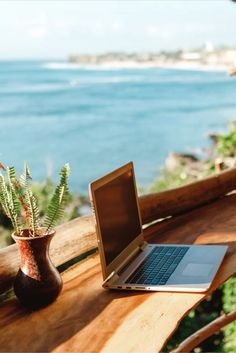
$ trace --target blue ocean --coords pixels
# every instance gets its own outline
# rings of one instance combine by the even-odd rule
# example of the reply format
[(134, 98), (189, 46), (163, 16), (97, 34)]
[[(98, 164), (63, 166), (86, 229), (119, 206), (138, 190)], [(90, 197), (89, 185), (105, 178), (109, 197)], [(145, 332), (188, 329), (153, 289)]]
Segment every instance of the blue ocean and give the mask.
[(37, 61), (1, 61), (0, 66), (0, 161), (6, 165), (15, 165), (20, 171), (24, 161), (28, 161), (34, 179), (41, 181), (49, 172), (57, 181), (57, 174), (60, 168), (67, 161), (71, 166), (71, 189), (86, 194), (88, 182), (133, 159), (135, 166), (137, 181), (140, 186), (148, 187), (157, 176), (169, 152), (174, 151), (201, 155), (201, 151), (209, 146), (208, 132), (223, 132), (230, 120), (236, 118), (236, 79), (227, 77), (226, 72), (180, 70), (174, 69), (118, 69), (84, 68), (74, 67), (62, 62), (57, 63)]

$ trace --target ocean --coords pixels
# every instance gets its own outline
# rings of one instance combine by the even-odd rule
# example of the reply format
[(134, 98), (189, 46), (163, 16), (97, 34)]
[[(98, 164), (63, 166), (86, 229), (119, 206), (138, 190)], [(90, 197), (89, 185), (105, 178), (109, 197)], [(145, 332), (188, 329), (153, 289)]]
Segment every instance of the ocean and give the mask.
[(230, 121), (236, 117), (236, 79), (227, 77), (226, 72), (148, 68), (143, 69), (81, 68), (62, 62), (55, 63), (48, 61), (1, 61), (0, 66), (0, 162), (6, 165), (15, 165), (21, 172), (24, 161), (28, 162), (34, 179), (40, 181), (49, 173), (57, 182), (59, 169), (67, 161), (71, 166), (70, 184), (72, 190), (85, 194), (90, 181), (131, 160), (134, 160), (137, 182), (146, 189), (158, 175), (160, 169), (170, 151), (202, 155), (202, 151), (210, 146), (208, 133), (224, 131)]

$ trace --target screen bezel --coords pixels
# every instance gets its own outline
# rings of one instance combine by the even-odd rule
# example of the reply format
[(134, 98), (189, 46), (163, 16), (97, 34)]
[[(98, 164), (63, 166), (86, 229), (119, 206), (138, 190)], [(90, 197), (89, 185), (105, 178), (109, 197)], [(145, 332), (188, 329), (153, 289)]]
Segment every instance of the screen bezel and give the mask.
[[(142, 225), (141, 216), (138, 199), (137, 190), (134, 171), (133, 162), (130, 162), (125, 165), (117, 169), (101, 178), (94, 181), (89, 184), (89, 190), (91, 202), (95, 218), (95, 224), (97, 236), (99, 252), (100, 254), (102, 270), (104, 280), (125, 261), (126, 258), (139, 246), (143, 243), (144, 239), (142, 229)], [(95, 195), (95, 191), (125, 173), (129, 172), (129, 170), (132, 174), (133, 184), (134, 185), (135, 195), (137, 206), (139, 223), (141, 232), (108, 266), (106, 263), (105, 254), (102, 240), (101, 231), (97, 209), (96, 199)]]

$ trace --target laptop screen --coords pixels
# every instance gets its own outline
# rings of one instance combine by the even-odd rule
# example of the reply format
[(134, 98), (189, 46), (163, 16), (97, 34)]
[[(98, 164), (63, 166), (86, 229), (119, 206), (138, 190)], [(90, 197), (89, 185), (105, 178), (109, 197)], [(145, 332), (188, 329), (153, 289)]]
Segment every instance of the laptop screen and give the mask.
[(141, 232), (141, 226), (139, 217), (134, 179), (132, 170), (128, 170), (105, 184), (94, 191), (101, 234), (105, 257), (107, 267)]

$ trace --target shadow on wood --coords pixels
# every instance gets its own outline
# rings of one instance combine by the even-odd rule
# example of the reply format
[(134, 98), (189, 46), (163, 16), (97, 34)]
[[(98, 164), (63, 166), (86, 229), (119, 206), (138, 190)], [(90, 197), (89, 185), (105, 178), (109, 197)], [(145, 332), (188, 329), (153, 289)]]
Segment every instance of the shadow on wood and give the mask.
[[(15, 299), (11, 299), (0, 306), (0, 320), (3, 330), (0, 337), (0, 347), (9, 352), (16, 352), (16, 342), (10, 338), (7, 332), (10, 324), (12, 331), (17, 330), (17, 337), (24, 337), (17, 342), (17, 351), (32, 352), (48, 352), (53, 350), (61, 345), (80, 332), (81, 339), (76, 343), (76, 351), (93, 351), (93, 341), (94, 343), (94, 349), (99, 350), (109, 338), (109, 326), (113, 327), (113, 315), (115, 319), (116, 324), (125, 319), (125, 316), (136, 306), (140, 305), (147, 297), (141, 292), (105, 291), (101, 286), (100, 266), (95, 255), (96, 261), (92, 258), (86, 261), (95, 262), (87, 273), (82, 273), (75, 268), (64, 274), (65, 285), (59, 300), (48, 307), (32, 313), (32, 312), (21, 307)], [(114, 300), (113, 306), (115, 311), (114, 315), (109, 311), (109, 307)], [(85, 328), (89, 335), (82, 333)], [(99, 332), (96, 327), (100, 327)], [(4, 326), (6, 330), (4, 334)], [(33, 343), (32, 336), (34, 337)]]

